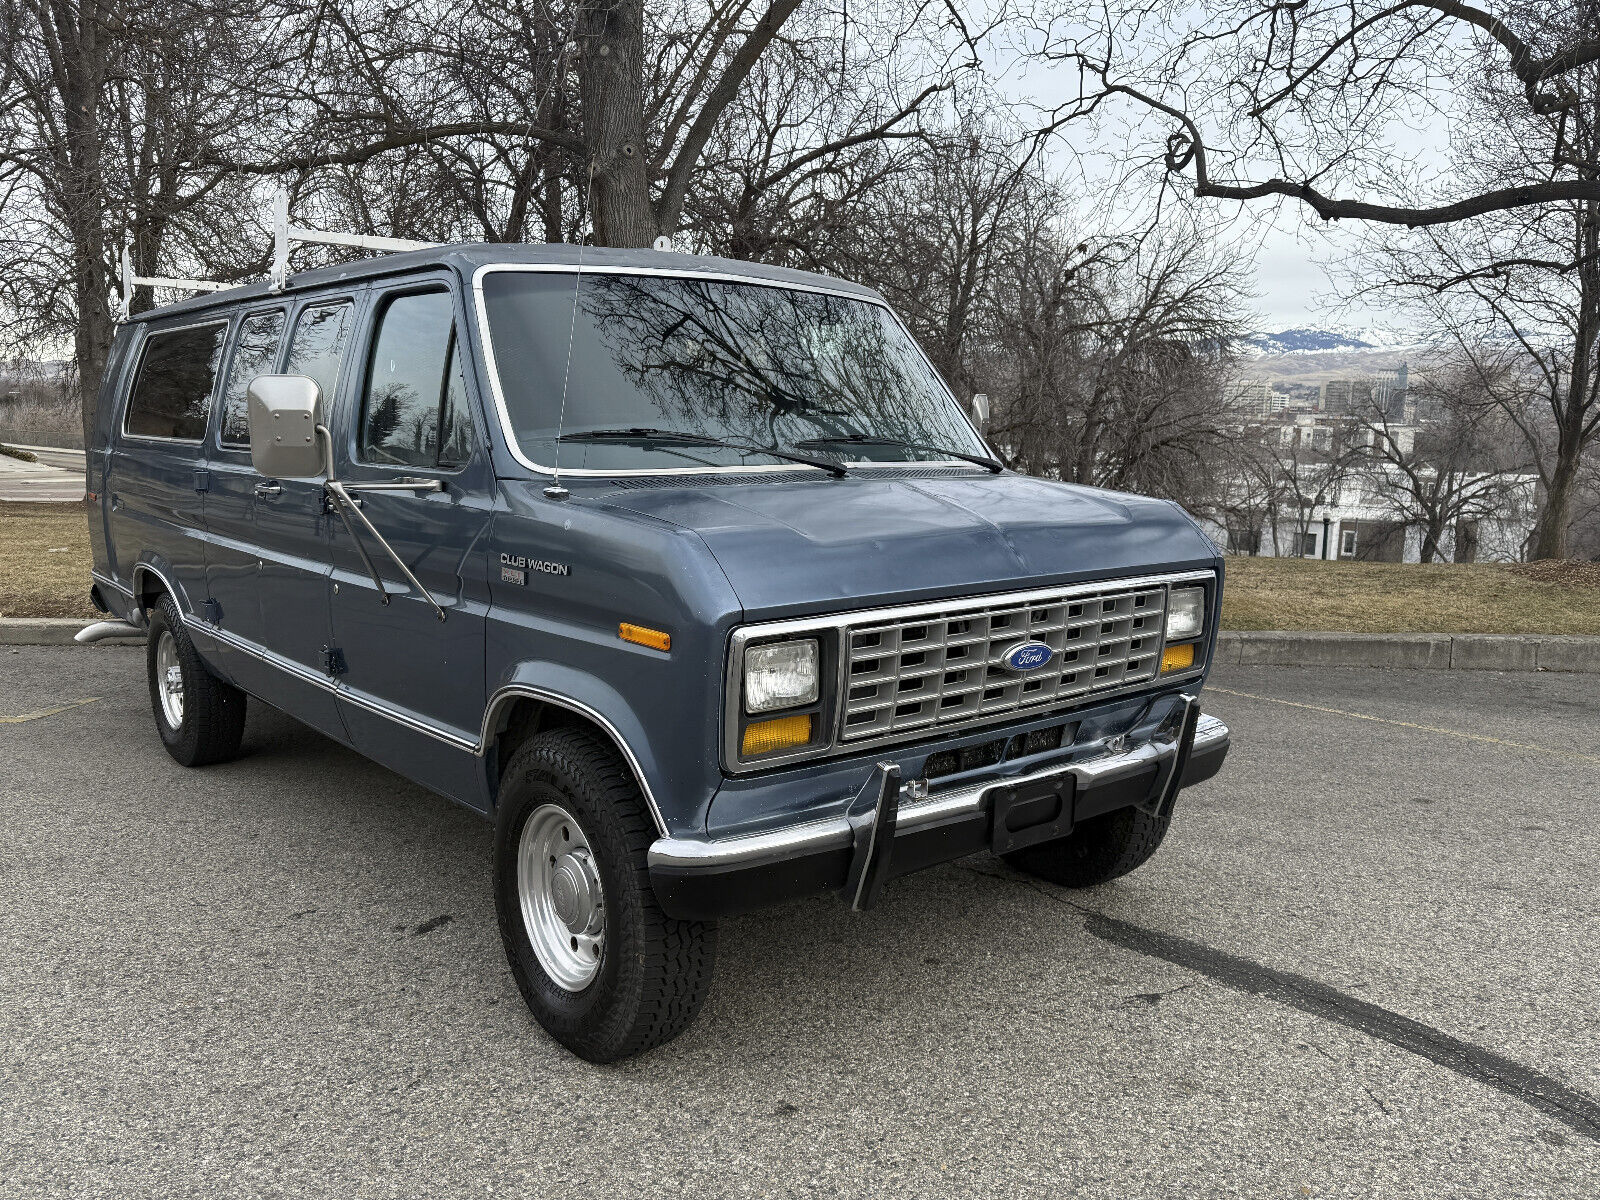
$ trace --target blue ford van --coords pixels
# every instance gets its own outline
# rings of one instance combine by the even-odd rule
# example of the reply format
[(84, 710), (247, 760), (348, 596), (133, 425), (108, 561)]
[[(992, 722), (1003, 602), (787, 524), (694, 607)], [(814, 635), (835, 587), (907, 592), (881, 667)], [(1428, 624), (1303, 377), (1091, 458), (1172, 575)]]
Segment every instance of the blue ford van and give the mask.
[(1223, 563), (1193, 521), (1174, 504), (1025, 477), (1003, 468), (885, 301), (870, 289), (813, 274), (671, 253), (483, 245), (406, 252), (208, 295), (141, 314), (121, 324), (101, 390), (89, 462), (96, 606), (148, 632), (148, 683), (158, 735), (179, 764), (198, 767), (238, 753), (248, 702), (267, 703), (494, 822), (498, 922), (516, 982), (541, 1025), (579, 1056), (605, 1062), (658, 1045), (687, 1027), (710, 987), (718, 917), (823, 892), (865, 909), (891, 877), (984, 850), (1059, 886), (1095, 886), (1139, 867), (1162, 843), (1179, 791), (1220, 769), (1229, 732), (1198, 706), (1217, 626)]

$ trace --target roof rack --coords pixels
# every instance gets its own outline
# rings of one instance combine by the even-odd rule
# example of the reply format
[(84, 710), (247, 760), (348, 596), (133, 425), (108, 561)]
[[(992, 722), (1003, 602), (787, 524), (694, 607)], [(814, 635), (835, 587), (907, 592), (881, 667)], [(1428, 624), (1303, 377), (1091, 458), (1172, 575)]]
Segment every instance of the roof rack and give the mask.
[[(288, 278), (288, 258), (292, 243), (346, 246), (375, 251), (400, 252), (432, 248), (441, 243), (324, 231), (293, 225), (289, 221), (289, 198), (287, 189), (279, 187), (274, 195), (273, 208), (274, 249), (268, 290), (275, 294), (284, 291)], [(138, 276), (133, 273), (130, 248), (125, 243), (121, 252), (121, 294), (113, 299), (113, 318), (119, 323), (129, 320), (134, 289), (140, 286), (167, 287), (213, 293), (235, 287), (241, 283), (156, 276)]]
[(121, 293), (113, 302), (113, 316), (117, 323), (125, 322), (131, 315), (131, 305), (134, 288), (138, 286), (159, 286), (211, 292), (224, 290), (238, 285), (230, 283), (156, 276), (136, 276), (133, 272), (130, 249), (125, 243), (121, 252)]
[(286, 188), (280, 187), (275, 194), (273, 207), (274, 251), (269, 290), (275, 293), (283, 291), (287, 284), (289, 251), (291, 242), (346, 246), (370, 250), (397, 252), (434, 248), (440, 243), (394, 238), (321, 231), (289, 224), (289, 197)]

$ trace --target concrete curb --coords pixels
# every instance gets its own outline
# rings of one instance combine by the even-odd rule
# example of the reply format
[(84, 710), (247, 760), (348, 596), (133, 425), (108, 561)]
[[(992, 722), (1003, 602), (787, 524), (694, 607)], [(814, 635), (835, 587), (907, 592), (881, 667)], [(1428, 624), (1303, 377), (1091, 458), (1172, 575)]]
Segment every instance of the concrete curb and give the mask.
[(1443, 634), (1369, 634), (1272, 631), (1224, 631), (1219, 635), (1216, 662), (1245, 665), (1372, 667), (1435, 670), (1466, 670), (1600, 672), (1600, 636)]
[[(95, 622), (89, 619), (65, 618), (0, 618), (0, 645), (76, 645), (73, 640), (75, 634)], [(141, 644), (146, 640), (143, 631), (132, 631), (128, 637), (112, 637), (91, 645), (118, 645)]]
[[(1217, 662), (1239, 665), (1365, 667), (1440, 670), (1549, 671), (1600, 673), (1600, 636), (1401, 634), (1386, 635), (1275, 631), (1251, 632), (1225, 631), (1220, 634), (1216, 655)], [(0, 618), (0, 645), (74, 645), (73, 636), (92, 621), (72, 618)], [(143, 643), (145, 634), (137, 631), (126, 637), (111, 637), (98, 644), (123, 645)]]

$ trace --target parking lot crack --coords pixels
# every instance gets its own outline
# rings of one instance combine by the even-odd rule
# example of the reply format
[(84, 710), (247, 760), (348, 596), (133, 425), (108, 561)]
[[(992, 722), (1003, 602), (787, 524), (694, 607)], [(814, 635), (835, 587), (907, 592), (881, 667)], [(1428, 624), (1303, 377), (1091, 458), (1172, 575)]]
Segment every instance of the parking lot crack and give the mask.
[[(1191, 970), (1229, 988), (1269, 999), (1381, 1040), (1522, 1101), (1591, 1140), (1600, 1141), (1600, 1100), (1530, 1067), (1302, 975), (1266, 966), (1180, 936), (1149, 929), (1090, 909), (1032, 881), (973, 867), (964, 867), (972, 873), (1008, 882), (1027, 884), (1042, 895), (1083, 915), (1085, 930), (1105, 942)], [(1368, 1091), (1381, 1109), (1383, 1103)]]
[(1532, 1068), (1304, 976), (1272, 968), (1184, 938), (1152, 930), (1072, 904), (1085, 914), (1085, 929), (1101, 940), (1196, 971), (1230, 988), (1267, 998), (1377, 1038), (1520, 1100), (1591, 1139), (1600, 1142), (1600, 1101)]

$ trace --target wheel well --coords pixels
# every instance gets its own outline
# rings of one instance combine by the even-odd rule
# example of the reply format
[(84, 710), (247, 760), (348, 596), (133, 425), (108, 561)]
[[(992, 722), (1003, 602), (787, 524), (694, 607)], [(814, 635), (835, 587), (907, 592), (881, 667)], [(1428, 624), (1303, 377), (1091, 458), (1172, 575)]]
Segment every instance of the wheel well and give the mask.
[(594, 722), (575, 711), (533, 697), (523, 696), (513, 699), (501, 708), (494, 728), (489, 733), (498, 770), (530, 737), (549, 729), (567, 727), (587, 728), (606, 741), (611, 742), (610, 736)]
[(161, 596), (167, 593), (169, 589), (160, 575), (152, 569), (136, 567), (134, 571), (134, 597), (136, 605), (141, 612), (147, 612), (157, 604)]
[(488, 732), (489, 747), (487, 756), (492, 787), (497, 788), (503, 767), (523, 744), (537, 734), (557, 728), (574, 728), (589, 731), (601, 742), (617, 751), (642, 791), (649, 792), (614, 734), (584, 713), (532, 696), (516, 696), (497, 711), (494, 725)]

